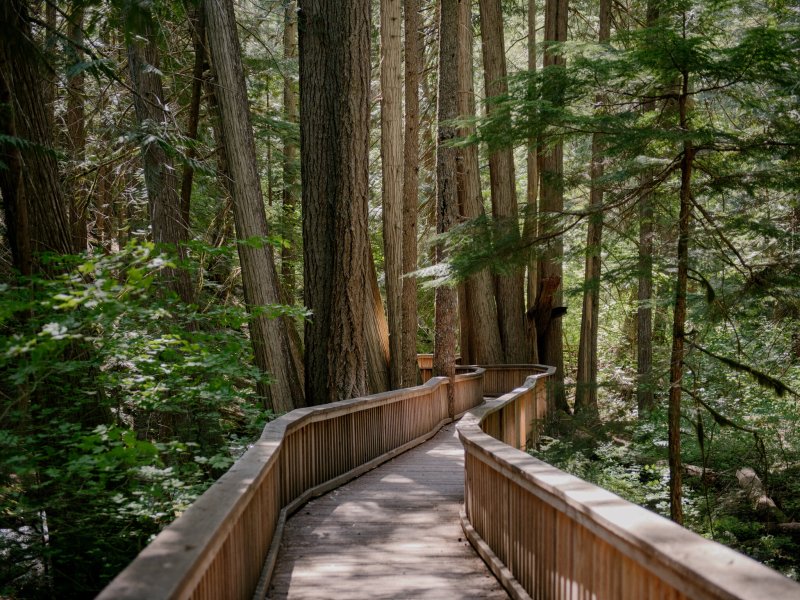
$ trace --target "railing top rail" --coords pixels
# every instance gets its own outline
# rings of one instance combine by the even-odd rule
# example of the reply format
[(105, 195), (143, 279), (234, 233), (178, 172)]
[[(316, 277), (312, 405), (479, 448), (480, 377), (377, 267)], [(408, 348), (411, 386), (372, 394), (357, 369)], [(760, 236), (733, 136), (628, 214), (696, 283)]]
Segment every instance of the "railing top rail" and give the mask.
[[(281, 416), (267, 424), (262, 432), (261, 439), (274, 432), (290, 431), (307, 423), (334, 418), (343, 414), (365, 410), (384, 405), (396, 403), (417, 395), (422, 391), (442, 385), (447, 385), (450, 380), (446, 377), (433, 377), (421, 385), (378, 393), (316, 406), (300, 408), (294, 410)], [(482, 367), (472, 366), (465, 366), (460, 369), (469, 369), (469, 372), (456, 374), (456, 381), (481, 377), (485, 371)]]
[(508, 445), (483, 432), (480, 427), (482, 421), (491, 414), (514, 402), (516, 398), (529, 389), (542, 374), (529, 377), (523, 386), (473, 409), (464, 416), (457, 426), (459, 436), (466, 449), (541, 500), (580, 524), (628, 557), (692, 598), (728, 598), (732, 600), (752, 600), (800, 598), (800, 585), (777, 572), (734, 550), (700, 536), (644, 508), (629, 502), (606, 490), (569, 474)]

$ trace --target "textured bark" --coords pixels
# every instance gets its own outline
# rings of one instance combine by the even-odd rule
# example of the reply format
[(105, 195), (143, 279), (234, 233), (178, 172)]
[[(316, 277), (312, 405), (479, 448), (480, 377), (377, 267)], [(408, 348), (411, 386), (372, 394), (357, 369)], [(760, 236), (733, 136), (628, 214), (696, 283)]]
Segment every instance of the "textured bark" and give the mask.
[(23, 272), (38, 271), (41, 265), (36, 257), (42, 252), (69, 253), (73, 250), (67, 210), (59, 178), (58, 166), (53, 146), (51, 125), (52, 115), (48, 113), (40, 75), (41, 66), (37, 59), (42, 51), (33, 45), (30, 28), (28, 24), (26, 3), (19, 0), (10, 0), (0, 3), (0, 75), (3, 79), (2, 94), (8, 96), (7, 112), (3, 117), (5, 131), (31, 142), (45, 151), (28, 147), (15, 150), (7, 145), (1, 150), (11, 162), (10, 169), (1, 176), (6, 222), (15, 224), (20, 228), (13, 232), (7, 228), (15, 266)]
[[(521, 363), (527, 360), (526, 330), (524, 300), (524, 271), (520, 269), (509, 275), (496, 276), (496, 300), (501, 338), (506, 363)], [(507, 93), (505, 49), (501, 5), (500, 0), (479, 0), (486, 97), (490, 99)], [(514, 162), (512, 148), (495, 148), (489, 147), (489, 166), (493, 215), (504, 236), (519, 238)], [(489, 99), (486, 110), (490, 114), (498, 109)]]
[[(683, 153), (681, 163), (680, 209), (678, 228), (676, 291), (673, 321), (673, 334), (670, 367), (670, 379), (668, 413), (670, 511), (672, 520), (680, 524), (683, 522), (682, 498), (681, 445), (681, 434), (680, 430), (685, 331), (685, 323), (687, 312), (686, 300), (689, 256), (688, 252), (691, 220), (691, 183), (694, 153), (694, 149), (690, 139), (686, 139), (683, 144)], [(679, 102), (680, 128), (684, 133), (688, 133), (689, 74), (684, 71)]]
[[(21, 274), (28, 277), (32, 273), (31, 234), (29, 224), (28, 209), (24, 194), (22, 171), (22, 159), (20, 149), (10, 144), (0, 145), (0, 159), (6, 167), (0, 170), (0, 192), (3, 198), (4, 221), (8, 245), (11, 251), (13, 267)], [(12, 96), (8, 78), (7, 48), (5, 44), (0, 44), (0, 133), (11, 138), (17, 137), (17, 133), (12, 105)]]
[[(88, 243), (87, 219), (89, 195), (83, 183), (83, 179), (80, 175), (80, 169), (85, 157), (86, 136), (85, 127), (84, 88), (85, 79), (83, 70), (67, 78), (67, 109), (65, 115), (68, 137), (68, 144), (73, 166), (70, 181), (69, 216), (73, 247), (78, 251), (86, 251)], [(73, 9), (68, 21), (68, 36), (71, 43), (71, 51), (70, 62), (77, 63), (83, 59), (81, 48), (83, 44), (83, 31), (84, 9), (79, 6)]]
[[(464, 285), (465, 317), (461, 319), (462, 330), (466, 329), (470, 341), (466, 354), (462, 343), (462, 362), (466, 364), (498, 364), (504, 362), (504, 357), (494, 293), (494, 283), (488, 268), (468, 278)], [(462, 116), (475, 116), (474, 80), (472, 59), (473, 51), (472, 3), (465, 0), (458, 4), (458, 114)], [(477, 146), (471, 145), (459, 150), (458, 171), (459, 212), (465, 219), (472, 219), (484, 215), (483, 201), (481, 193)], [(461, 137), (470, 134), (473, 128), (463, 127), (457, 133)]]
[[(295, 272), (296, 264), (298, 260), (297, 220), (296, 216), (298, 180), (297, 175), (297, 146), (293, 137), (289, 136), (284, 140), (283, 153), (283, 186), (282, 197), (283, 229), (282, 233), (289, 244), (281, 249), (281, 277), (284, 290), (288, 298), (294, 299), (297, 294)], [(297, 21), (297, 1), (290, 0), (285, 3), (283, 47), (285, 61), (295, 61), (297, 57), (298, 42)], [(298, 123), (298, 108), (296, 88), (297, 81), (287, 73), (284, 79), (283, 93), (284, 119), (290, 123)]]
[(403, 244), (402, 221), (403, 197), (403, 151), (401, 37), (401, 0), (380, 0), (380, 30), (381, 46), (380, 50), (381, 120), (382, 200), (385, 280), (390, 348), (390, 384), (392, 389), (402, 388), (402, 288)]
[(305, 326), (307, 399), (310, 404), (319, 404), (362, 395), (367, 391), (367, 341), (365, 329), (370, 304), (369, 242), (367, 229), (370, 65), (370, 4), (368, 0), (343, 0), (337, 3), (318, 0), (301, 0), (299, 16), (300, 74), (300, 114), (305, 304), (314, 314)]
[[(597, 348), (599, 317), (599, 300), (601, 265), (601, 250), (603, 223), (603, 190), (598, 180), (603, 177), (603, 146), (600, 134), (594, 133), (592, 141), (592, 154), (590, 170), (591, 179), (589, 217), (587, 236), (583, 304), (582, 308), (578, 356), (575, 412), (586, 414), (597, 419), (598, 413), (597, 386)], [(611, 15), (611, 0), (601, 0), (599, 10), (599, 32), (598, 41), (602, 44), (608, 43), (610, 37)], [(600, 94), (596, 99), (596, 104), (600, 106), (605, 102), (605, 98)]]
[[(652, 308), (653, 290), (653, 242), (654, 232), (652, 191), (646, 188), (639, 200), (639, 235), (637, 309), (637, 403), (638, 413), (641, 418), (655, 406), (652, 375), (653, 312)], [(642, 186), (649, 186), (650, 175), (646, 174), (642, 177)]]
[[(165, 244), (175, 248), (179, 260), (185, 259), (186, 250), (182, 243), (186, 240), (186, 226), (183, 220), (177, 186), (177, 174), (171, 158), (149, 133), (160, 135), (161, 129), (167, 127), (167, 114), (164, 107), (166, 101), (160, 74), (158, 50), (152, 24), (149, 19), (145, 19), (141, 36), (132, 37), (128, 49), (128, 59), (133, 91), (133, 98), (137, 122), (142, 130), (141, 150), (145, 182), (148, 197), (153, 241), (157, 244)], [(192, 282), (187, 271), (181, 268), (166, 270), (166, 282), (180, 297), (184, 302), (191, 302), (193, 298)]]
[[(204, 75), (206, 67), (205, 28), (205, 17), (203, 9), (200, 5), (194, 9), (190, 17), (190, 23), (194, 55), (194, 62), (192, 76), (192, 90), (189, 109), (186, 137), (196, 141), (198, 133)], [(184, 235), (187, 240), (189, 236), (191, 199), (194, 170), (190, 164), (186, 164), (183, 169), (180, 194), (181, 216), (181, 223), (185, 229)], [(187, 151), (187, 157), (193, 160), (196, 156), (195, 149), (191, 146)]]
[[(209, 0), (205, 5), (210, 54), (214, 63), (217, 86), (215, 90), (219, 107), (228, 165), (231, 174), (230, 189), (233, 200), (234, 218), (237, 236), (240, 241), (238, 245), (246, 303), (250, 309), (281, 302), (278, 280), (270, 244), (248, 244), (246, 240), (266, 238), (268, 232), (257, 166), (256, 153), (232, 0), (221, 2)], [(261, 369), (270, 373), (274, 379), (269, 387), (261, 386), (259, 392), (266, 398), (268, 406), (278, 413), (303, 405), (302, 373), (298, 372), (292, 359), (288, 329), (292, 325), (287, 318), (270, 319), (263, 315), (255, 315), (249, 324), (256, 362)]]
[[(639, 200), (638, 212), (639, 228), (638, 281), (637, 298), (638, 302), (637, 319), (637, 402), (638, 414), (641, 418), (655, 406), (652, 373), (653, 311), (652, 307), (653, 291), (653, 252), (654, 230), (653, 212), (652, 173), (648, 170), (642, 175), (641, 182), (643, 192)], [(658, 14), (653, 2), (648, 2), (647, 17), (648, 26), (653, 24)], [(649, 100), (642, 105), (645, 113), (655, 110), (655, 101)]]
[(404, 15), (405, 37), (405, 122), (403, 173), (403, 241), (402, 320), (402, 351), (404, 359), (402, 366), (402, 386), (407, 387), (416, 385), (419, 377), (417, 361), (417, 285), (416, 278), (408, 275), (417, 269), (417, 226), (419, 179), (419, 84), (422, 67), (422, 45), (419, 9), (419, 0), (405, 0)]
[[(540, 155), (540, 189), (539, 232), (540, 236), (546, 236), (556, 229), (559, 218), (563, 210), (563, 146), (559, 143)], [(561, 319), (556, 319), (549, 324), (547, 331), (538, 333), (545, 338), (540, 342), (540, 362), (556, 367), (556, 374), (552, 380), (553, 392), (550, 396), (554, 409), (569, 411), (564, 388), (563, 336)], [(554, 295), (553, 306), (561, 306), (563, 293), (560, 284), (563, 280), (563, 240), (561, 236), (555, 236), (548, 242), (538, 268), (540, 280), (558, 281), (560, 285)], [(566, 40), (567, 30), (567, 0), (547, 0), (545, 8), (545, 42), (562, 42)], [(563, 66), (565, 62), (562, 56), (555, 53), (545, 45), (544, 68)], [(551, 88), (544, 91), (555, 102), (561, 101), (560, 92)]]
[[(42, 76), (42, 83), (41, 87), (45, 109), (50, 129), (53, 130), (55, 125), (55, 110), (58, 86), (58, 75), (51, 65), (56, 64), (56, 58), (58, 39), (58, 10), (55, 2), (44, 2), (46, 28), (44, 34), (44, 61), (39, 62), (38, 67)], [(38, 8), (33, 3), (29, 3), (35, 12)]]
[[(523, 236), (524, 240), (532, 240), (536, 238), (538, 231), (537, 209), (539, 181), (538, 152), (535, 139), (530, 139), (528, 152), (526, 158), (527, 179), (526, 208), (524, 219)], [(527, 15), (528, 37), (527, 45), (528, 59), (528, 70), (531, 75), (535, 74), (537, 66), (536, 31), (536, 0), (527, 0)], [(527, 266), (526, 305), (529, 311), (533, 308), (538, 293), (538, 262), (536, 258), (536, 249), (532, 247), (529, 253), (529, 258)], [(532, 319), (528, 319), (527, 324), (528, 346), (528, 362), (536, 364), (539, 360), (538, 347), (538, 334)]]
[[(440, 12), (439, 43), (439, 75), (437, 112), (438, 126), (436, 159), (437, 183), (436, 225), (438, 234), (446, 233), (456, 223), (458, 216), (458, 201), (456, 171), (456, 149), (447, 145), (457, 134), (455, 127), (448, 122), (457, 117), (458, 74), (457, 70), (458, 38), (458, 0), (442, 0)], [(446, 285), (436, 288), (435, 298), (434, 375), (449, 376), (451, 383), (448, 387), (448, 403), (450, 415), (454, 416), (454, 392), (457, 301), (455, 288)], [(436, 248), (436, 262), (441, 264), (446, 258), (444, 245), (438, 244)]]

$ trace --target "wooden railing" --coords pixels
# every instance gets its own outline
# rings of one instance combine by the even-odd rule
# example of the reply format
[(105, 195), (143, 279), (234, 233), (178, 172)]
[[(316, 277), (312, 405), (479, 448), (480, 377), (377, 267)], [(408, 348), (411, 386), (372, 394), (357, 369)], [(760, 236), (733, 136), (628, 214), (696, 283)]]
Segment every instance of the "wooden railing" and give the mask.
[[(486, 369), (484, 380), (484, 395), (491, 397), (499, 396), (523, 384), (527, 376), (541, 371), (541, 366), (526, 364), (515, 364), (503, 365), (480, 365)], [(433, 354), (419, 354), (418, 363), (422, 383), (433, 377)], [(457, 374), (469, 368), (457, 364), (456, 370)], [(457, 363), (461, 360), (457, 357)]]
[[(450, 380), (436, 377), (419, 386), (311, 408), (297, 409), (267, 424), (259, 440), (215, 483), (159, 536), (99, 594), (102, 599), (148, 599), (172, 598), (243, 599), (265, 594), (286, 518), (310, 498), (334, 488), (431, 437), (455, 416), (448, 413), (447, 387)], [(483, 369), (476, 367), (460, 368), (454, 384), (455, 413), (462, 413), (483, 402)]]
[(465, 511), (462, 515), (462, 526), (473, 545), (514, 598), (565, 600), (591, 598), (595, 600), (702, 599), (778, 600), (800, 598), (800, 585), (731, 549), (705, 539), (645, 509), (632, 504), (607, 491), (565, 473), (520, 451), (536, 437), (535, 423), (543, 418), (540, 410), (546, 391), (546, 377), (551, 371), (544, 370), (528, 378), (522, 386), (467, 413), (456, 427), (465, 449)]

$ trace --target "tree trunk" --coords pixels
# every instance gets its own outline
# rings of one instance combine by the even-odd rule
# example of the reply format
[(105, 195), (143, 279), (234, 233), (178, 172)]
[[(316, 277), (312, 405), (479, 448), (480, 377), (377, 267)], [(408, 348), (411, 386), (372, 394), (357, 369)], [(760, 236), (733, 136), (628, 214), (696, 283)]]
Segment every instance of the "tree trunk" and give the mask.
[[(591, 418), (598, 418), (597, 383), (597, 352), (599, 313), (599, 300), (601, 265), (601, 251), (603, 220), (603, 190), (599, 182), (603, 175), (603, 146), (600, 134), (595, 133), (592, 140), (591, 179), (589, 218), (587, 237), (584, 290), (579, 342), (575, 404), (575, 413), (586, 413)], [(599, 10), (599, 34), (598, 39), (601, 44), (607, 44), (610, 38), (611, 12), (611, 0), (601, 0)], [(605, 98), (599, 94), (595, 103), (601, 107), (605, 102)]]
[[(183, 260), (187, 254), (184, 246), (186, 227), (182, 216), (180, 199), (177, 188), (177, 178), (172, 159), (153, 137), (163, 137), (163, 130), (167, 125), (167, 115), (164, 109), (165, 99), (159, 68), (158, 47), (149, 14), (144, 21), (141, 36), (132, 36), (128, 48), (128, 59), (133, 91), (133, 98), (136, 116), (142, 138), (141, 150), (145, 182), (148, 198), (153, 241), (157, 244), (164, 244), (174, 247), (179, 260)], [(180, 297), (184, 302), (191, 302), (194, 294), (190, 277), (185, 269), (178, 268), (166, 271), (167, 283)]]
[[(284, 140), (283, 155), (283, 186), (282, 199), (283, 229), (282, 234), (288, 243), (281, 250), (281, 280), (286, 297), (294, 301), (298, 293), (295, 275), (296, 264), (298, 260), (297, 209), (297, 191), (298, 187), (297, 168), (297, 145), (293, 136), (286, 136)], [(289, 0), (285, 5), (283, 45), (285, 62), (296, 61), (298, 41), (297, 20), (297, 1)], [(298, 122), (298, 105), (295, 79), (287, 73), (284, 79), (283, 93), (284, 117), (287, 122), (295, 124)]]
[(405, 37), (405, 124), (403, 174), (403, 241), (402, 320), (402, 353), (404, 357), (402, 367), (402, 387), (410, 387), (417, 384), (419, 376), (417, 361), (417, 279), (408, 275), (417, 269), (417, 224), (419, 181), (419, 81), (422, 68), (422, 48), (419, 15), (419, 0), (405, 0), (404, 15)]
[[(6, 222), (16, 224), (18, 229), (7, 228), (15, 266), (23, 273), (39, 271), (41, 264), (37, 257), (41, 252), (70, 253), (73, 249), (69, 221), (61, 186), (55, 152), (43, 152), (26, 146), (16, 150), (6, 143), (2, 151), (10, 160), (8, 171), (2, 169), (3, 193)], [(33, 45), (25, 1), (15, 0), (0, 3), (0, 75), (3, 79), (2, 94), (8, 96), (8, 113), (2, 116), (5, 130), (42, 148), (53, 149), (51, 118), (45, 105), (38, 59), (42, 50)], [(15, 172), (15, 163), (20, 169)]]
[[(510, 275), (500, 275), (496, 277), (496, 300), (501, 338), (506, 363), (524, 363), (528, 357), (526, 338), (526, 330), (524, 302), (524, 271), (520, 270)], [(481, 35), (483, 54), (487, 108), (489, 115), (497, 109), (491, 99), (507, 93), (505, 51), (501, 5), (500, 0), (480, 0)], [(489, 146), (489, 164), (493, 215), (504, 236), (518, 237), (518, 213), (515, 184), (513, 153), (511, 148), (494, 148)]]
[[(539, 219), (540, 236), (545, 236), (557, 229), (563, 209), (563, 144), (557, 143), (550, 150), (540, 153), (540, 202)], [(555, 376), (552, 380), (553, 392), (550, 396), (555, 409), (569, 411), (564, 388), (564, 372), (562, 319), (554, 319), (548, 325), (546, 331), (538, 333), (545, 338), (540, 343), (540, 362), (556, 367)], [(547, 0), (545, 12), (545, 42), (544, 69), (562, 67), (566, 64), (563, 56), (554, 52), (549, 43), (566, 41), (567, 31), (567, 0)], [(562, 305), (563, 259), (563, 240), (560, 235), (554, 237), (548, 242), (538, 269), (540, 280), (557, 281), (559, 287), (554, 291), (553, 306)], [(543, 93), (549, 96), (551, 101), (557, 104), (563, 102), (563, 94), (557, 85), (550, 80)]]
[(390, 384), (392, 389), (402, 388), (402, 367), (404, 358), (402, 352), (402, 286), (403, 246), (402, 223), (403, 198), (402, 81), (401, 52), (401, 0), (380, 0), (380, 11), (381, 62), (380, 71), (381, 97), (381, 142), (383, 227), (385, 280), (390, 348)]
[[(69, 147), (73, 167), (71, 176), (69, 213), (73, 247), (78, 251), (86, 251), (88, 243), (87, 223), (88, 201), (88, 192), (83, 184), (83, 178), (80, 173), (85, 156), (86, 135), (85, 130), (84, 89), (85, 75), (82, 70), (67, 79), (67, 108), (65, 116), (69, 140)], [(71, 43), (72, 61), (76, 64), (84, 58), (82, 53), (84, 8), (76, 5), (68, 19), (68, 36)]]
[[(458, 202), (456, 172), (456, 149), (447, 145), (457, 135), (456, 128), (449, 122), (457, 117), (458, 66), (457, 62), (458, 46), (458, 0), (441, 0), (439, 38), (439, 72), (437, 117), (438, 121), (437, 150), (437, 192), (436, 223), (438, 234), (446, 233), (456, 223), (458, 215)], [(449, 377), (448, 402), (450, 417), (454, 416), (454, 392), (457, 301), (455, 287), (443, 285), (436, 289), (435, 306), (434, 374)], [(447, 258), (443, 243), (436, 246), (436, 262), (441, 263)]]
[(343, 0), (336, 2), (301, 0), (299, 18), (300, 74), (300, 114), (305, 303), (313, 313), (305, 328), (307, 397), (309, 404), (319, 404), (363, 395), (367, 390), (367, 339), (364, 332), (370, 306), (369, 240), (367, 227), (370, 69), (370, 2), (366, 0)]
[[(462, 361), (466, 364), (498, 364), (504, 362), (504, 358), (492, 277), (486, 269), (466, 279), (463, 297), (467, 305), (462, 309), (466, 319), (462, 319), (462, 338), (466, 329), (469, 340), (466, 354), (462, 343)], [(462, 1), (458, 5), (458, 102), (457, 111), (460, 116), (475, 116), (475, 106), (473, 63), (472, 2)], [(484, 215), (479, 172), (478, 149), (476, 145), (469, 145), (458, 152), (458, 192), (460, 214), (467, 219), (473, 219)], [(457, 132), (460, 138), (472, 133), (473, 128), (463, 127)]]
[[(267, 305), (281, 303), (278, 280), (270, 245), (264, 241), (268, 234), (263, 198), (259, 181), (255, 147), (232, 0), (221, 2), (211, 0), (204, 3), (206, 15), (210, 54), (214, 64), (217, 85), (215, 91), (219, 107), (228, 166), (231, 176), (230, 189), (233, 200), (234, 216), (246, 303), (251, 310)], [(270, 373), (274, 379), (269, 387), (260, 386), (259, 392), (275, 412), (282, 412), (303, 405), (303, 376), (293, 363), (288, 328), (292, 326), (288, 318), (270, 318), (262, 314), (255, 314), (249, 325), (256, 363), (262, 370)]]
[[(653, 210), (652, 173), (648, 168), (642, 176), (641, 181), (642, 193), (639, 200), (638, 212), (639, 228), (637, 311), (637, 408), (640, 419), (655, 406), (652, 373), (653, 313), (652, 305), (653, 293), (653, 247), (654, 231)], [(657, 10), (651, 0), (647, 8), (647, 22), (650, 27), (657, 17)], [(655, 110), (655, 101), (648, 100), (643, 103), (643, 111), (648, 112)]]
[[(525, 240), (534, 240), (538, 233), (537, 205), (539, 180), (538, 153), (535, 139), (529, 139), (529, 149), (526, 157), (527, 179), (527, 203), (524, 221), (523, 236)], [(528, 70), (531, 77), (537, 70), (536, 29), (536, 0), (528, 0), (527, 11), (528, 41), (527, 45), (528, 57)], [(526, 305), (529, 311), (534, 308), (534, 304), (538, 293), (538, 262), (536, 258), (536, 250), (532, 247), (529, 253), (529, 259), (527, 263), (527, 300)], [(538, 345), (538, 332), (536, 331), (534, 319), (528, 318), (527, 323), (528, 349), (528, 357), (527, 361), (534, 364), (539, 362)]]
[[(192, 91), (188, 113), (187, 138), (196, 140), (198, 136), (200, 109), (202, 95), (204, 74), (206, 69), (205, 26), (205, 16), (201, 5), (194, 8), (190, 17), (190, 24), (194, 55), (194, 62), (192, 76)], [(181, 224), (185, 229), (183, 235), (185, 240), (189, 238), (191, 198), (194, 170), (191, 165), (187, 164), (183, 168), (181, 188)], [(193, 160), (196, 156), (196, 150), (191, 146), (187, 151), (187, 157)]]
[[(686, 300), (689, 257), (688, 253), (691, 219), (691, 183), (694, 153), (692, 142), (688, 137), (683, 144), (683, 153), (681, 163), (680, 210), (679, 217), (679, 237), (677, 249), (677, 266), (676, 289), (673, 324), (673, 336), (670, 367), (670, 380), (668, 414), (669, 459), (670, 477), (670, 510), (672, 520), (682, 525), (683, 520), (682, 499), (681, 444), (680, 424), (684, 351), (685, 323), (687, 312)], [(688, 121), (689, 80), (688, 72), (684, 71), (682, 75), (682, 86), (679, 101), (680, 129), (685, 135), (689, 132)]]

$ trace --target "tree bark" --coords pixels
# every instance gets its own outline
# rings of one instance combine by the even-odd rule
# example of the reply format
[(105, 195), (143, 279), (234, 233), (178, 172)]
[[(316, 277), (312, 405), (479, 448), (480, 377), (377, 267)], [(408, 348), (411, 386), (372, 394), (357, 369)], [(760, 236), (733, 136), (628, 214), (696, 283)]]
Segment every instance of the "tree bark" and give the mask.
[[(544, 236), (556, 229), (563, 210), (563, 144), (557, 143), (551, 149), (540, 154), (540, 236)], [(561, 319), (554, 319), (549, 324), (545, 332), (540, 332), (544, 337), (540, 344), (540, 362), (556, 367), (556, 373), (552, 380), (553, 392), (550, 396), (553, 404), (552, 408), (569, 412), (564, 386), (563, 336)], [(545, 11), (545, 49), (543, 62), (545, 69), (563, 67), (566, 61), (550, 47), (550, 43), (566, 41), (568, 0), (547, 0)], [(562, 305), (563, 259), (563, 239), (559, 234), (548, 242), (538, 268), (540, 280), (557, 281), (559, 286), (553, 296), (553, 306)], [(544, 91), (555, 104), (564, 101), (559, 86), (551, 78)]]
[[(157, 244), (164, 244), (174, 247), (179, 261), (185, 258), (186, 225), (183, 221), (180, 199), (177, 188), (177, 174), (171, 158), (155, 139), (167, 125), (166, 101), (159, 71), (159, 57), (153, 25), (148, 15), (144, 21), (141, 36), (132, 37), (128, 47), (128, 57), (136, 118), (142, 134), (141, 150), (145, 182), (148, 198), (153, 241)], [(194, 296), (190, 276), (184, 268), (166, 270), (166, 282), (184, 302), (191, 302)]]
[[(669, 457), (670, 479), (669, 484), (670, 494), (670, 511), (672, 520), (680, 524), (683, 522), (682, 498), (681, 445), (680, 425), (684, 352), (685, 324), (687, 312), (686, 300), (689, 256), (688, 252), (691, 221), (691, 185), (694, 151), (691, 139), (686, 138), (683, 144), (683, 151), (681, 163), (680, 209), (679, 218), (679, 236), (677, 250), (677, 263), (676, 290), (673, 323), (673, 335), (670, 365), (670, 380), (668, 414)], [(689, 133), (688, 112), (689, 88), (689, 75), (685, 70), (682, 74), (681, 94), (679, 100), (680, 129), (685, 134)]]
[[(592, 140), (592, 154), (590, 170), (591, 181), (589, 215), (587, 238), (583, 302), (581, 318), (575, 403), (575, 412), (585, 414), (592, 418), (597, 419), (599, 413), (597, 395), (597, 351), (599, 316), (600, 309), (599, 299), (601, 268), (601, 251), (603, 220), (603, 190), (599, 182), (603, 175), (603, 146), (600, 133), (594, 133)], [(598, 40), (600, 44), (607, 44), (610, 38), (611, 14), (611, 0), (601, 0), (599, 10), (599, 33)], [(595, 103), (601, 107), (605, 102), (605, 98), (599, 94)]]
[[(79, 251), (85, 251), (88, 245), (87, 216), (89, 200), (88, 193), (83, 184), (83, 179), (80, 175), (81, 166), (85, 158), (86, 135), (85, 128), (84, 90), (85, 77), (82, 70), (67, 78), (67, 108), (65, 116), (69, 140), (69, 148), (73, 166), (70, 189), (69, 213), (73, 247)], [(72, 62), (77, 63), (82, 60), (83, 30), (84, 10), (82, 6), (75, 6), (68, 20), (68, 36), (71, 43)]]
[[(486, 269), (466, 279), (463, 297), (467, 305), (462, 309), (466, 319), (462, 319), (462, 338), (465, 328), (469, 339), (467, 353), (462, 343), (462, 362), (466, 364), (499, 364), (504, 362), (504, 354), (502, 345), (492, 275)], [(473, 60), (472, 2), (461, 0), (458, 5), (458, 102), (457, 111), (460, 116), (475, 116)], [(458, 193), (460, 214), (466, 219), (473, 219), (485, 214), (482, 201), (477, 145), (469, 145), (458, 151)], [(472, 127), (463, 127), (457, 132), (460, 138), (472, 133)]]
[[(437, 113), (438, 124), (437, 145), (437, 191), (436, 224), (438, 234), (447, 233), (456, 222), (458, 215), (458, 202), (456, 172), (456, 149), (447, 145), (457, 135), (456, 128), (449, 122), (457, 117), (458, 66), (457, 62), (458, 46), (458, 0), (441, 0), (439, 38), (439, 73)], [(450, 417), (454, 416), (454, 390), (457, 301), (455, 287), (443, 285), (436, 289), (435, 298), (434, 374), (449, 377), (448, 402)], [(442, 263), (447, 257), (443, 243), (436, 246), (436, 263)]]
[[(190, 24), (194, 55), (194, 62), (192, 76), (192, 91), (190, 101), (186, 137), (192, 140), (197, 140), (198, 134), (204, 75), (206, 69), (205, 26), (205, 16), (201, 5), (192, 10), (190, 18)], [(186, 164), (183, 169), (180, 194), (181, 216), (181, 225), (186, 229), (183, 233), (184, 239), (189, 239), (191, 198), (194, 170), (191, 165)], [(191, 146), (187, 151), (187, 157), (193, 160), (196, 156), (196, 150)]]
[(416, 278), (408, 275), (417, 269), (417, 224), (419, 181), (419, 83), (422, 66), (422, 49), (419, 12), (419, 0), (405, 0), (404, 15), (405, 40), (405, 128), (403, 159), (403, 222), (402, 309), (402, 353), (404, 357), (402, 367), (402, 387), (410, 387), (417, 384), (419, 377), (417, 358), (417, 285)]
[[(538, 233), (537, 205), (538, 201), (539, 175), (537, 140), (529, 139), (529, 147), (526, 159), (527, 178), (526, 209), (524, 218), (523, 235), (524, 240), (534, 240)], [(533, 76), (537, 71), (536, 24), (536, 0), (528, 0), (527, 11), (528, 40), (527, 45), (529, 75)], [(529, 311), (533, 309), (538, 294), (538, 262), (536, 258), (536, 250), (532, 247), (529, 253), (529, 259), (527, 263), (527, 300), (526, 305)], [(528, 318), (527, 323), (528, 351), (527, 363), (539, 363), (538, 344), (538, 333), (535, 326), (535, 320)]]
[(402, 233), (403, 185), (403, 161), (401, 35), (401, 0), (380, 0), (380, 31), (381, 135), (382, 189), (384, 260), (386, 294), (390, 348), (390, 384), (392, 389), (402, 388), (402, 367), (404, 359), (402, 351), (402, 295), (403, 237)]
[(305, 328), (307, 397), (310, 404), (319, 404), (363, 395), (367, 390), (367, 340), (364, 330), (370, 303), (369, 241), (367, 228), (370, 66), (370, 2), (366, 0), (343, 0), (337, 3), (318, 0), (301, 0), (299, 13), (300, 93), (303, 100), (300, 107), (301, 161), (304, 258), (305, 304), (313, 313)]
[[(526, 338), (526, 330), (524, 302), (524, 270), (518, 270), (512, 274), (496, 276), (496, 300), (501, 337), (506, 363), (524, 363), (528, 357)], [(507, 93), (505, 49), (501, 5), (500, 0), (480, 0), (481, 37), (482, 43), (487, 105), (487, 113), (491, 114), (498, 109), (491, 99)], [(493, 216), (503, 236), (519, 237), (517, 205), (513, 153), (511, 148), (496, 148), (489, 145), (489, 165)]]
[[(297, 216), (297, 191), (298, 187), (297, 166), (297, 143), (291, 135), (284, 138), (283, 155), (283, 189), (282, 193), (283, 235), (288, 244), (281, 249), (281, 276), (283, 288), (287, 298), (294, 300), (298, 292), (295, 274), (296, 264), (299, 259), (298, 253)], [(298, 46), (297, 15), (297, 1), (289, 0), (285, 5), (283, 45), (285, 62), (296, 61)], [(298, 105), (295, 79), (288, 71), (284, 78), (283, 94), (284, 116), (287, 122), (294, 124), (298, 123)]]
[[(210, 51), (217, 79), (215, 92), (219, 106), (228, 167), (231, 175), (230, 189), (233, 200), (234, 216), (246, 303), (251, 310), (281, 302), (277, 276), (271, 248), (264, 240), (268, 234), (263, 198), (260, 185), (252, 127), (232, 0), (223, 1), (210, 0), (204, 3)], [(303, 405), (303, 374), (297, 370), (292, 358), (288, 328), (292, 326), (288, 318), (272, 318), (256, 313), (249, 324), (256, 363), (262, 370), (270, 373), (274, 378), (269, 387), (260, 386), (259, 392), (266, 400), (267, 406), (278, 413)]]
[[(12, 232), (7, 228), (15, 266), (22, 272), (35, 272), (42, 268), (38, 256), (44, 252), (67, 254), (73, 250), (68, 214), (59, 178), (59, 172), (52, 138), (51, 117), (45, 104), (38, 59), (42, 50), (34, 46), (28, 21), (26, 3), (19, 0), (10, 0), (0, 4), (0, 75), (3, 80), (3, 93), (8, 95), (7, 113), (3, 116), (5, 130), (43, 149), (26, 147), (16, 150), (6, 144), (2, 151), (11, 159), (9, 172), (2, 174), (4, 206), (7, 224), (14, 223), (19, 228)], [(20, 169), (15, 172), (15, 163)]]
[[(654, 231), (653, 210), (652, 173), (648, 168), (641, 178), (642, 193), (639, 202), (638, 211), (639, 229), (637, 309), (637, 408), (640, 419), (655, 406), (652, 376), (653, 312), (652, 306), (653, 292), (653, 249)], [(657, 10), (651, 0), (647, 8), (647, 22), (650, 27), (657, 17)], [(643, 111), (648, 112), (655, 110), (655, 101), (649, 100), (643, 103)]]

